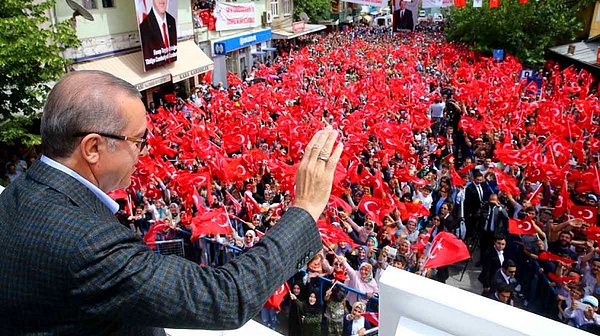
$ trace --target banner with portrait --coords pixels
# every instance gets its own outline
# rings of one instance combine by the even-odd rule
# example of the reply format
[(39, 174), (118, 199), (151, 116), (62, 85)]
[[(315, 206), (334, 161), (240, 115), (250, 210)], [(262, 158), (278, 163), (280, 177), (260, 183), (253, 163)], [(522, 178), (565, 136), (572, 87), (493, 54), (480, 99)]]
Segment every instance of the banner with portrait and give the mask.
[(216, 19), (216, 31), (252, 28), (260, 25), (259, 19), (257, 21), (256, 7), (254, 2), (246, 3), (234, 3), (216, 2), (213, 14)]
[(136, 13), (144, 62), (144, 69), (147, 71), (177, 61), (177, 22), (178, 0), (135, 0)]
[(345, 2), (358, 4), (367, 6), (378, 7), (386, 7), (389, 1), (385, 0), (342, 0)]

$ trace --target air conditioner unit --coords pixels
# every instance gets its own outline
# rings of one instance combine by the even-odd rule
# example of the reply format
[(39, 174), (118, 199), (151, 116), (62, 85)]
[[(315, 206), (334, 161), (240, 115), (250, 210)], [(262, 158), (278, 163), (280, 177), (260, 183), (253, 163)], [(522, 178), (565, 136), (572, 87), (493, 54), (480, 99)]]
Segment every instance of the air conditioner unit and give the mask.
[(265, 25), (272, 23), (272, 15), (270, 11), (264, 11), (262, 15), (262, 24)]

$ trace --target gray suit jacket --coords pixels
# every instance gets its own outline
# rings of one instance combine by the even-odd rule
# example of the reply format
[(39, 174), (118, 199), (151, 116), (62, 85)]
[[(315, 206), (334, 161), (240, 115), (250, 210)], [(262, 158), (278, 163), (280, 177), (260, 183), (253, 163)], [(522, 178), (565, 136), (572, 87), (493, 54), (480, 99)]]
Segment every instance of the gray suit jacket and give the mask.
[(291, 208), (259, 243), (248, 252), (219, 268), (201, 267), (182, 258), (155, 254), (129, 229), (120, 224), (106, 206), (88, 189), (75, 179), (41, 162), (36, 162), (25, 175), (7, 188), (0, 196), (0, 322), (4, 334), (69, 335), (123, 334), (140, 335), (165, 334), (161, 327), (178, 328), (228, 329), (240, 327), (255, 315), (274, 290), (301, 268), (322, 246), (314, 221), (306, 211), (298, 208)]

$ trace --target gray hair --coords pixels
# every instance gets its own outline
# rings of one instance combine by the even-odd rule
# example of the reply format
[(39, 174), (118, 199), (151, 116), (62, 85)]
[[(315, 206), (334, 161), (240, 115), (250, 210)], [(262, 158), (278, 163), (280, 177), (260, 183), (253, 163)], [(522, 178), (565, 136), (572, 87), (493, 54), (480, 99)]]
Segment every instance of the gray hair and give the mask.
[[(41, 120), (41, 126), (42, 148), (44, 155), (53, 158), (65, 158), (71, 155), (81, 140), (73, 136), (76, 132), (97, 132), (118, 134), (126, 128), (127, 122), (119, 108), (112, 98), (118, 95), (123, 95), (140, 98), (140, 93), (133, 85), (108, 73), (100, 71), (78, 71), (67, 74), (56, 84), (48, 96)], [(108, 144), (114, 146), (114, 142)]]

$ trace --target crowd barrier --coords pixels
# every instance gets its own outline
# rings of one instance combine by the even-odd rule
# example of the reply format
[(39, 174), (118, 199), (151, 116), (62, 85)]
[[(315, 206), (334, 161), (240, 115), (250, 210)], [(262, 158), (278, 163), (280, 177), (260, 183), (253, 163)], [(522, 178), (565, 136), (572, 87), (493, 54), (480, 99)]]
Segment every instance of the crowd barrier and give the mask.
[[(530, 258), (526, 268), (520, 268), (528, 273), (524, 278), (528, 281), (522, 284), (524, 291), (522, 298), (526, 305), (525, 309), (551, 319), (558, 320), (558, 311), (557, 290), (551, 286), (551, 282), (544, 273), (539, 272), (540, 266), (538, 262)], [(243, 252), (241, 248), (220, 242), (213, 238), (203, 237), (195, 243), (193, 247), (202, 251), (201, 262), (206, 265), (217, 266), (223, 265)], [(154, 250), (158, 253), (165, 255), (174, 255), (185, 256), (183, 239), (176, 239), (167, 241), (157, 241)], [(319, 282), (320, 304), (324, 303), (324, 294), (327, 288), (332, 285), (332, 280), (321, 276), (316, 277)], [(347, 293), (353, 293), (359, 298), (366, 297), (366, 294), (352, 287), (347, 286), (341, 283), (336, 283)], [(367, 311), (377, 311), (379, 298), (375, 296), (368, 301), (367, 307)], [(189, 235), (192, 233), (181, 229), (182, 233)]]

